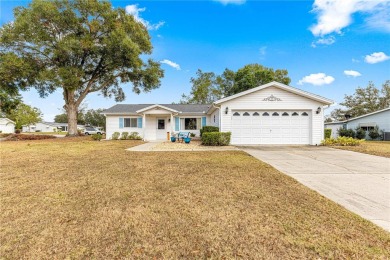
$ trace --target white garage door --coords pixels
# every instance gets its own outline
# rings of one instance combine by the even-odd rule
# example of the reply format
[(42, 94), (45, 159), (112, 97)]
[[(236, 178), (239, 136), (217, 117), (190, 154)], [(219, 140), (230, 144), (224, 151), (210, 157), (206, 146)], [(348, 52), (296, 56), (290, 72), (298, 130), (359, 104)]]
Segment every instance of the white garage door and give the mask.
[(310, 144), (310, 111), (268, 111), (232, 111), (232, 144)]

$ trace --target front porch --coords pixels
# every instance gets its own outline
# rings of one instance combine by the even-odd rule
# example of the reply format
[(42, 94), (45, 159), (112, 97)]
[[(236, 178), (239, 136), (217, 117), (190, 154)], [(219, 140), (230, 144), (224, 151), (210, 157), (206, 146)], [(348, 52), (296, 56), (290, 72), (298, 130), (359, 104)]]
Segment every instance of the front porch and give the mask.
[(188, 115), (184, 116), (181, 111), (178, 111), (164, 106), (158, 105), (153, 105), (137, 111), (138, 114), (142, 116), (142, 125), (143, 131), (142, 136), (145, 141), (165, 140), (169, 141), (172, 133), (185, 132), (190, 132), (194, 134), (199, 137), (200, 135), (200, 128), (204, 125), (206, 125), (206, 117), (197, 115)]

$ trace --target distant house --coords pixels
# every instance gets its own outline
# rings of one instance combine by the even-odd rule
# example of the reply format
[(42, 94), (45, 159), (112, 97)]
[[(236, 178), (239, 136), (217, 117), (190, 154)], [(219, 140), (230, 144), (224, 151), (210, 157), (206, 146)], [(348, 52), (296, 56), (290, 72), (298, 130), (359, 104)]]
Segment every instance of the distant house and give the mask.
[[(23, 126), (22, 131), (23, 132), (50, 132), (63, 131), (67, 132), (68, 130), (68, 124), (66, 123), (45, 122), (40, 122), (33, 125)], [(84, 125), (77, 125), (77, 128), (81, 130), (84, 129)]]
[(385, 133), (385, 140), (390, 140), (390, 107), (385, 109), (384, 109), (353, 118), (344, 121), (332, 122), (325, 123), (325, 128), (332, 129), (332, 137), (336, 138), (338, 135), (337, 130), (340, 128), (351, 129), (356, 130), (356, 128), (360, 128), (364, 130), (368, 133), (372, 128), (373, 130), (376, 126)]
[(3, 133), (14, 133), (15, 131), (15, 122), (7, 118), (0, 118), (0, 132)]

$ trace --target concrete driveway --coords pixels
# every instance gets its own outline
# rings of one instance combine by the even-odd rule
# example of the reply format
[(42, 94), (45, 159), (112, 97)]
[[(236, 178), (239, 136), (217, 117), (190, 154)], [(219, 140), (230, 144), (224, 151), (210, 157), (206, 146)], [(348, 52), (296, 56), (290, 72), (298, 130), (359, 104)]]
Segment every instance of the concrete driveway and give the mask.
[(302, 146), (298, 147), (264, 146), (250, 146), (248, 147), (241, 147), (241, 149), (258, 159), (271, 165), (280, 171), (294, 178), (303, 184), (330, 199), (340, 204), (349, 210), (369, 220), (390, 232), (390, 159), (382, 157), (324, 147), (316, 147)]

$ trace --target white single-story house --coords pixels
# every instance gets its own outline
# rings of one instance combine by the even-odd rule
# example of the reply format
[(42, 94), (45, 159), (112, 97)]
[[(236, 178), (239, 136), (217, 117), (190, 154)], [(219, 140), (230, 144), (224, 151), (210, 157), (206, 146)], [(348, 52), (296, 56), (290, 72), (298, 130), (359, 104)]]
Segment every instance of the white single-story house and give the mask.
[[(67, 132), (68, 130), (68, 124), (66, 123), (46, 122), (41, 122), (31, 125), (26, 125), (22, 127), (22, 132), (50, 132), (63, 131)], [(77, 128), (80, 130), (84, 129), (86, 127), (83, 125), (77, 125)]]
[(137, 132), (145, 140), (167, 139), (168, 134), (183, 131), (192, 132), (199, 136), (200, 128), (207, 125), (218, 126), (221, 132), (232, 132), (231, 143), (235, 145), (270, 144), (302, 144), (315, 145), (320, 144), (324, 134), (323, 113), (323, 107), (332, 104), (332, 100), (286, 85), (276, 82), (273, 82), (221, 99), (211, 104), (204, 105), (182, 104), (118, 104), (102, 112), (106, 117), (106, 125), (107, 139), (111, 139), (113, 132)]
[(373, 129), (377, 126), (379, 130), (385, 132), (385, 140), (390, 140), (390, 107), (385, 109), (384, 109), (353, 118), (344, 121), (330, 122), (325, 122), (325, 128), (332, 129), (332, 134), (330, 135), (334, 138), (338, 138), (338, 129), (341, 128), (357, 130), (355, 129), (359, 128), (364, 130), (368, 133), (372, 129)]
[(7, 118), (0, 118), (0, 132), (3, 133), (14, 133), (15, 131), (15, 122)]

